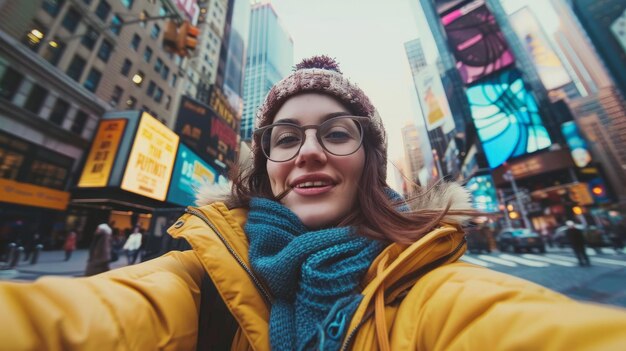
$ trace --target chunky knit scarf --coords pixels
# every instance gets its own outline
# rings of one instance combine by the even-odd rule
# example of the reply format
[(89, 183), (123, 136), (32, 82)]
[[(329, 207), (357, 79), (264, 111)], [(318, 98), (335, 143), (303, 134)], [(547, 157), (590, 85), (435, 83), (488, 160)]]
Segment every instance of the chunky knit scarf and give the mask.
[(308, 350), (313, 349), (338, 350), (352, 316), (362, 298), (358, 286), (371, 263), (384, 247), (385, 243), (358, 236), (353, 227), (338, 227), (313, 231), (306, 228), (295, 214), (278, 202), (261, 198), (253, 198), (250, 203), (250, 209), (245, 230), (250, 243), (249, 255), (252, 268), (265, 282), (274, 296), (270, 316), (270, 341), (272, 350)]

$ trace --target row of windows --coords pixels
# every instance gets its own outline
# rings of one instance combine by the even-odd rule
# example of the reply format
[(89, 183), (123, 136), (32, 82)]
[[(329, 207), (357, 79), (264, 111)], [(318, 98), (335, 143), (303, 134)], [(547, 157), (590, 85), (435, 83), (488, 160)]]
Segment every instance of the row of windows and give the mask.
[[(0, 97), (8, 100), (12, 100), (21, 85), (25, 79), (23, 75), (12, 68), (8, 67), (0, 80)], [(40, 85), (34, 83), (22, 107), (27, 110), (35, 114), (39, 114), (48, 95), (49, 91)], [(67, 116), (70, 109), (70, 103), (58, 97), (50, 113), (49, 120), (57, 125), (61, 126)], [(86, 124), (88, 117), (87, 113), (82, 111), (78, 111), (70, 128), (71, 131), (77, 134), (81, 134)]]

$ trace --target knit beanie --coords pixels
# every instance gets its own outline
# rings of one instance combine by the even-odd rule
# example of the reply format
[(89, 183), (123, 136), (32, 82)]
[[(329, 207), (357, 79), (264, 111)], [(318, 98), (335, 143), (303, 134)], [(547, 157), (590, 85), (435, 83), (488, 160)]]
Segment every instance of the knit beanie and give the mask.
[(294, 72), (274, 85), (257, 111), (256, 124), (257, 128), (271, 124), (277, 112), (288, 99), (297, 95), (307, 93), (318, 93), (327, 95), (336, 99), (341, 103), (352, 113), (359, 116), (370, 117), (371, 121), (366, 128), (368, 141), (368, 145), (373, 146), (382, 157), (382, 176), (386, 177), (387, 149), (386, 134), (380, 116), (363, 91), (357, 86), (344, 77), (337, 62), (328, 56), (322, 55), (305, 59), (295, 66)]

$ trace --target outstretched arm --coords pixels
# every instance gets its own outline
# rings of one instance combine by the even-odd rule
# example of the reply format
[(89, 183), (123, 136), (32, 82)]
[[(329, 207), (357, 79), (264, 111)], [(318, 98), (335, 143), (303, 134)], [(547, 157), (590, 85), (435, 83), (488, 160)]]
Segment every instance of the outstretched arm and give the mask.
[(196, 343), (198, 318), (197, 313), (200, 302), (200, 282), (204, 271), (193, 251), (181, 252), (173, 252), (142, 264), (115, 270), (88, 278), (42, 278), (32, 283), (0, 282), (0, 350), (177, 350), (192, 350)]

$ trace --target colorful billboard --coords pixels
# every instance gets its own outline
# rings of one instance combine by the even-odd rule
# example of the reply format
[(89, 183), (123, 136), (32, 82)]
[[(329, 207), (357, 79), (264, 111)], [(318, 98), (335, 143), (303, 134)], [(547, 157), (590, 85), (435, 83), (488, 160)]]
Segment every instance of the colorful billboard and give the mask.
[(472, 86), (467, 88), (466, 92), (470, 106), (473, 120), (483, 147), (490, 168), (494, 169), (510, 159), (550, 147), (552, 142), (539, 114), (537, 104), (534, 98), (523, 82), (521, 75), (516, 69), (511, 69), (493, 75)]
[(612, 33), (624, 52), (626, 52), (626, 8), (618, 18), (614, 20), (610, 27)]
[(478, 210), (486, 212), (495, 213), (500, 211), (496, 191), (495, 185), (490, 175), (481, 175), (470, 178), (466, 185), (467, 188), (471, 195), (472, 207)]
[(507, 44), (503, 35), (492, 14), (485, 5), (484, 0), (475, 0), (442, 16), (441, 20), (447, 35), (448, 41), (457, 62), (457, 67), (465, 84), (469, 84), (511, 65), (514, 63), (514, 57)]
[(564, 86), (572, 81), (563, 64), (551, 46), (541, 26), (532, 12), (527, 6), (509, 16), (510, 22), (514, 30), (532, 59), (542, 82), (547, 90), (552, 90)]
[(132, 146), (122, 181), (121, 188), (127, 191), (162, 201), (166, 199), (167, 192), (179, 142), (179, 136), (149, 114), (143, 111)]
[(420, 103), (424, 117), (426, 127), (429, 132), (434, 129), (442, 126), (444, 134), (454, 130), (455, 125), (442, 82), (436, 65), (429, 65), (420, 70), (415, 77), (415, 85), (420, 99)]
[(583, 168), (589, 165), (592, 160), (587, 144), (584, 138), (582, 137), (576, 124), (573, 120), (562, 124), (561, 129), (564, 138), (565, 138), (570, 150), (572, 158), (577, 167)]
[(204, 160), (215, 167), (221, 175), (226, 175), (236, 161), (239, 145), (239, 136), (237, 132), (237, 121), (236, 117), (229, 108), (227, 101), (216, 94), (212, 94), (211, 100), (212, 107), (186, 96), (182, 97), (175, 129), (176, 133), (180, 135), (183, 142), (193, 150)]
[(62, 211), (67, 209), (68, 204), (70, 197), (70, 193), (45, 187), (19, 182), (13, 180), (0, 178), (0, 201), (15, 204), (48, 208)]
[(169, 190), (167, 197), (167, 201), (184, 206), (190, 206), (194, 204), (195, 200), (195, 194), (198, 187), (205, 183), (216, 183), (218, 175), (216, 171), (199, 157), (189, 148), (183, 144), (180, 144)]
[(103, 187), (107, 186), (113, 165), (117, 155), (117, 151), (127, 123), (127, 119), (112, 119), (101, 121), (97, 131), (79, 181), (77, 187)]

